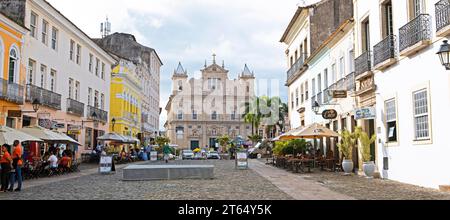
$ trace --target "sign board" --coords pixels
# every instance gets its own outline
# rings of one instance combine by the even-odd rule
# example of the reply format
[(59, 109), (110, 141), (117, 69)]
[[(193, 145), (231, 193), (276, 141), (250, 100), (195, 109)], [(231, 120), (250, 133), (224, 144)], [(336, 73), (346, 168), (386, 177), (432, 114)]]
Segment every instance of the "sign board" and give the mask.
[(307, 108), (303, 107), (299, 109), (298, 112), (299, 114), (300, 112), (300, 114), (305, 112), (307, 110), (305, 109)]
[(150, 153), (150, 161), (157, 161), (158, 157), (157, 159), (158, 153), (157, 151), (153, 151), (151, 152)]
[(327, 120), (332, 120), (337, 118), (338, 116), (338, 114), (336, 110), (326, 110), (322, 113), (322, 117)]
[(236, 163), (236, 169), (248, 169), (248, 157), (247, 152), (237, 152)]
[(52, 128), (52, 124), (51, 120), (47, 119), (39, 119), (38, 121), (38, 125), (41, 127), (48, 129), (51, 129)]
[(365, 108), (357, 109), (355, 112), (355, 120), (359, 120), (364, 119), (368, 120), (372, 119), (376, 119), (376, 109), (373, 107), (367, 107), (369, 108)]
[(15, 118), (21, 118), (22, 116), (22, 111), (18, 110), (8, 110), (8, 117)]
[(67, 133), (70, 135), (80, 135), (81, 134), (81, 130), (69, 130)]
[(335, 90), (333, 91), (332, 92), (332, 97), (336, 99), (338, 99), (347, 98), (348, 96), (347, 91), (343, 90)]
[(82, 130), (82, 127), (79, 125), (68, 125), (68, 129), (69, 131), (73, 131)]
[(65, 124), (61, 123), (57, 123), (53, 122), (52, 127), (54, 129), (61, 129), (65, 128)]
[(102, 156), (100, 159), (100, 163), (99, 172), (102, 174), (108, 174), (112, 172), (113, 162), (113, 157), (111, 156)]

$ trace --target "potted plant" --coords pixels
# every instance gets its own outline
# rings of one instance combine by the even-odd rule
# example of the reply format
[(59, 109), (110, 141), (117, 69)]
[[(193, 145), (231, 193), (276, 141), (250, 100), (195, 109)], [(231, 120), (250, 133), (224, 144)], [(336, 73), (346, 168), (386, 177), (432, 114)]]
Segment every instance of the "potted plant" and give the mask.
[(356, 144), (358, 137), (357, 133), (352, 133), (346, 130), (344, 130), (341, 135), (341, 139), (342, 139), (341, 143), (337, 144), (339, 150), (343, 156), (343, 158), (342, 167), (345, 173), (345, 175), (351, 175), (354, 169), (353, 156), (353, 150)]
[(363, 163), (363, 170), (365, 174), (368, 178), (373, 178), (375, 171), (375, 164), (373, 160), (372, 162), (371, 149), (371, 145), (376, 142), (377, 137), (378, 136), (374, 135), (371, 137), (365, 132), (364, 132), (360, 129), (358, 129), (358, 135), (361, 145), (361, 152)]

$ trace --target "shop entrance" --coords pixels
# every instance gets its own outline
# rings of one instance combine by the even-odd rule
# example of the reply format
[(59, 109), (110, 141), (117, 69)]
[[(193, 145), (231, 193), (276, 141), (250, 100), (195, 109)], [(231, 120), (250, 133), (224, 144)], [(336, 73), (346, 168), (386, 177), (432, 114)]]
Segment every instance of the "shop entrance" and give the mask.
[(191, 146), (190, 144), (191, 148), (189, 149), (194, 150), (200, 147), (199, 141), (191, 141)]

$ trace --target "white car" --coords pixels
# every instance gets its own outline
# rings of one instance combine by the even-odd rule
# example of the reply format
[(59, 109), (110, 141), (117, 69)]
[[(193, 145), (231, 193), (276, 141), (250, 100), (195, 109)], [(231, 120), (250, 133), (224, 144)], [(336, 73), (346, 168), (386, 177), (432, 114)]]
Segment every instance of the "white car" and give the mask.
[(207, 154), (207, 159), (215, 159), (220, 160), (220, 156), (218, 152), (214, 151), (212, 151)]
[(183, 150), (182, 153), (182, 159), (185, 160), (190, 160), (194, 159), (194, 154), (192, 150)]

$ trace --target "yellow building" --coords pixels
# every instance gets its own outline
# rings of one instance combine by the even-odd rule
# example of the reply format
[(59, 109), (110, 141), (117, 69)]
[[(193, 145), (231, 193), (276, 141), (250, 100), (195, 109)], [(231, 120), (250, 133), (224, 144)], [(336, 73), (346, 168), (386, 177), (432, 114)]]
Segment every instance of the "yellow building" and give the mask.
[(113, 123), (110, 124), (110, 131), (116, 133), (126, 136), (131, 136), (138, 139), (141, 132), (141, 98), (140, 91), (142, 90), (140, 80), (141, 76), (137, 75), (136, 66), (130, 61), (124, 59), (120, 59), (119, 64), (114, 67), (112, 71), (111, 88), (110, 114)]
[(27, 29), (13, 21), (1, 13), (0, 14), (0, 125), (7, 126), (14, 128), (20, 128), (21, 113), (16, 111), (21, 110), (21, 107), (24, 103), (24, 89), (26, 68), (23, 64), (22, 53), (22, 48), (24, 40), (23, 36), (27, 33)]

